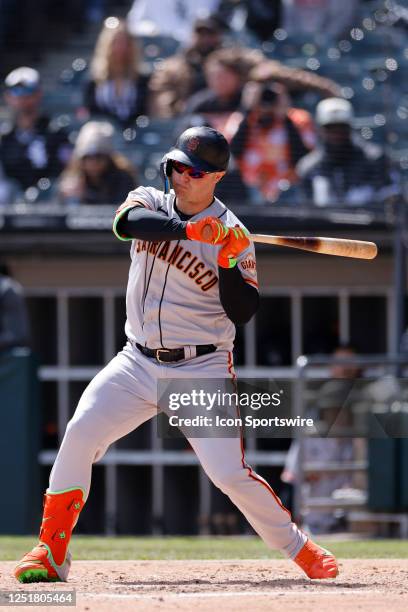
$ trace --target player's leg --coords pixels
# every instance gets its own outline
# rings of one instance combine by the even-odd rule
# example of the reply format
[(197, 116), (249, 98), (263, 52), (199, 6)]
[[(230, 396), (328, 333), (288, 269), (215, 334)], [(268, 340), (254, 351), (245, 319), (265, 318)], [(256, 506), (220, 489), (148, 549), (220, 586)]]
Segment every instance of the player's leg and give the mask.
[(266, 481), (252, 470), (244, 461), (240, 438), (212, 438), (189, 438), (190, 443), (197, 455), (203, 468), (214, 484), (230, 497), (233, 502), (245, 516), (248, 521), (269, 547), (280, 550), (289, 557), (294, 558), (306, 542), (306, 537), (292, 521), (290, 513), (282, 504), (280, 500)]
[(83, 489), (85, 501), (89, 492), (92, 464), (101, 459), (110, 445), (152, 417), (157, 413), (156, 404), (156, 387), (150, 371), (151, 367), (150, 361), (142, 356), (137, 360), (138, 354), (127, 348), (120, 353), (93, 379), (83, 393), (73, 417), (67, 426), (66, 432), (50, 475), (50, 490), (63, 490), (75, 484)]
[(68, 424), (67, 429), (50, 476), (50, 485), (44, 497), (44, 510), (38, 545), (20, 561), (14, 572), (17, 579), (23, 582), (52, 581), (67, 580), (70, 564), (70, 555), (68, 549), (71, 533), (89, 493), (91, 478), (92, 464), (102, 457), (111, 443), (133, 430), (156, 413), (155, 403), (156, 389), (151, 377), (149, 360), (135, 360), (135, 354), (129, 350), (124, 350), (107, 365), (92, 381), (84, 391), (72, 420)]
[[(335, 577), (338, 572), (337, 562), (331, 554), (313, 543), (297, 526), (292, 520), (290, 513), (284, 506), (269, 484), (253, 470), (245, 461), (243, 441), (237, 429), (237, 436), (228, 438), (215, 437), (220, 433), (214, 431), (214, 437), (202, 438), (189, 437), (189, 441), (208, 476), (232, 501), (241, 511), (255, 530), (270, 547), (279, 549), (286, 555), (294, 560), (310, 578), (322, 578)], [(185, 367), (173, 370), (175, 378), (181, 377), (185, 379), (196, 380), (200, 378), (226, 379), (230, 377), (235, 378), (231, 354), (223, 351), (217, 352), (191, 361)]]
[(196, 438), (190, 437), (189, 441), (207, 474), (217, 487), (225, 493), (244, 515), (255, 530), (269, 547), (279, 549), (298, 564), (310, 578), (333, 578), (339, 573), (336, 559), (327, 551), (314, 544), (297, 526), (292, 520), (290, 513), (283, 505), (269, 484), (246, 463), (240, 438)]

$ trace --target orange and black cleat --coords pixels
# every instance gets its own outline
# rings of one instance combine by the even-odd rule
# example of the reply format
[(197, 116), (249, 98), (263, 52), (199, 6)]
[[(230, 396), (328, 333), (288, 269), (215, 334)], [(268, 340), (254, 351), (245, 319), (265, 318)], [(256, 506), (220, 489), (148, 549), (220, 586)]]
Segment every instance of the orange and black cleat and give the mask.
[(338, 564), (334, 556), (330, 552), (314, 543), (309, 538), (306, 543), (295, 558), (294, 561), (306, 574), (310, 579), (320, 579), (335, 578), (339, 572)]

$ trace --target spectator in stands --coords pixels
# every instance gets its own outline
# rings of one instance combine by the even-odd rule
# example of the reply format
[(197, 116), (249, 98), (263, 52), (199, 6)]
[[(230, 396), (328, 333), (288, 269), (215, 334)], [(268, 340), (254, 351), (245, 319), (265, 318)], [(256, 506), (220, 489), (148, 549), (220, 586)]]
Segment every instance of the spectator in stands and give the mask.
[(295, 169), (297, 162), (315, 145), (315, 135), (312, 119), (307, 111), (291, 107), (290, 99), (284, 86), (278, 83), (264, 86), (250, 82), (243, 92), (243, 111), (232, 116), (225, 129), (227, 133), (234, 132), (231, 142), (231, 151), (238, 163), (244, 183), (252, 190), (254, 203), (275, 202), (282, 191), (287, 191), (297, 180)]
[[(206, 88), (193, 95), (186, 103), (183, 129), (195, 125), (208, 125), (223, 133), (228, 138), (225, 128), (228, 123), (233, 112), (240, 107), (242, 88), (246, 82), (250, 71), (263, 57), (259, 51), (236, 46), (216, 50), (209, 55), (205, 63)], [(234, 203), (244, 203), (249, 197), (245, 184), (242, 179), (240, 171), (234, 159), (231, 157), (228, 173), (222, 182), (217, 186), (216, 195), (222, 200), (227, 200), (234, 210)]]
[(125, 22), (114, 18), (105, 19), (104, 26), (98, 38), (91, 64), (91, 80), (86, 84), (84, 94), (84, 104), (92, 115), (103, 114), (124, 124), (132, 122), (137, 116), (147, 114), (148, 110), (148, 76), (141, 71), (141, 53), (137, 44), (128, 31)]
[(39, 73), (34, 69), (27, 67), (21, 67), (12, 71), (5, 79), (5, 101), (12, 113), (12, 121), (2, 126), (0, 138), (0, 161), (6, 178), (15, 183), (20, 190), (25, 191), (30, 187), (37, 186), (41, 179), (52, 179), (58, 176), (70, 158), (72, 148), (68, 140), (67, 134), (63, 129), (59, 128), (46, 116), (41, 113), (41, 105), (42, 93)]
[(262, 54), (256, 50), (239, 47), (233, 47), (217, 50), (210, 54), (205, 63), (205, 74), (207, 87), (194, 95), (186, 102), (185, 114), (198, 114), (204, 116), (211, 126), (223, 133), (225, 125), (232, 112), (237, 111), (240, 106), (242, 89), (248, 78), (248, 74), (253, 67), (262, 60)]
[(216, 12), (220, 3), (220, 0), (179, 0), (134, 0), (130, 11), (127, 18), (130, 31), (134, 35), (165, 35), (173, 37), (184, 45), (188, 45), (192, 32), (194, 22), (197, 18), (204, 17)]
[(167, 118), (176, 116), (184, 110), (185, 101), (194, 93), (206, 87), (204, 68), (205, 61), (209, 54), (223, 45), (223, 26), (217, 18), (213, 16), (205, 18), (200, 18), (195, 21), (191, 41), (187, 48), (160, 63), (153, 73), (149, 86), (153, 96), (153, 113), (160, 117)]
[(315, 39), (317, 33), (322, 39), (328, 41), (338, 39), (342, 36), (347, 36), (356, 19), (359, 0), (321, 0), (311, 2), (303, 0), (282, 0), (282, 27), (288, 34), (291, 38), (308, 37)]
[(90, 121), (83, 126), (79, 133), (71, 161), (61, 177), (60, 188), (60, 197), (63, 203), (70, 204), (108, 204), (115, 205), (126, 199), (127, 195), (136, 185), (135, 173), (130, 163), (124, 156), (114, 152), (113, 141), (114, 130), (111, 124), (104, 122)]
[(319, 103), (316, 110), (316, 122), (320, 128), (321, 146), (302, 159), (297, 166), (297, 172), (301, 179), (300, 187), (302, 197), (317, 206), (343, 205), (357, 206), (380, 202), (399, 193), (398, 181), (382, 151), (377, 145), (357, 142), (353, 137), (352, 128), (354, 115), (352, 106), (349, 101), (338, 98), (329, 98)]
[(10, 273), (7, 266), (0, 262), (0, 355), (14, 348), (29, 346), (30, 340), (29, 324), (28, 315), (21, 285), (16, 281), (11, 278)]

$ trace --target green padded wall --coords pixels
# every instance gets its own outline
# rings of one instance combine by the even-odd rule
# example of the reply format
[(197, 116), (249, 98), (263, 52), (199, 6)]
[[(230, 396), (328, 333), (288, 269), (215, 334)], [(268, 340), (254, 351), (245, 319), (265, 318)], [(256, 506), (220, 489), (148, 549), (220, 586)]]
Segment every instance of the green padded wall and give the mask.
[(21, 534), (37, 532), (39, 528), (38, 519), (38, 511), (41, 507), (40, 470), (38, 462), (38, 455), (40, 448), (40, 429), (41, 417), (36, 362), (32, 354), (27, 349), (16, 349), (12, 352), (0, 355), (0, 412), (1, 416), (0, 431), (0, 534)]

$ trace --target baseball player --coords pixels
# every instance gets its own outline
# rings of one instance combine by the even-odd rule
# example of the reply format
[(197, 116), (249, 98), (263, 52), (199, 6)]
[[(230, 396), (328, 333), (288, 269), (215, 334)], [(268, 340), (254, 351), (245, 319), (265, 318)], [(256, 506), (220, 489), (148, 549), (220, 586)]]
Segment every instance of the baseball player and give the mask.
[[(67, 581), (71, 560), (68, 547), (72, 531), (89, 494), (92, 464), (100, 459), (111, 444), (157, 414), (157, 383), (159, 379), (234, 378), (232, 353), (236, 324), (244, 324), (255, 314), (259, 303), (254, 249), (241, 222), (214, 194), (215, 187), (225, 174), (229, 158), (229, 146), (224, 137), (211, 127), (189, 128), (182, 133), (173, 149), (165, 155), (161, 167), (164, 183), (164, 192), (151, 187), (139, 187), (131, 192), (116, 214), (113, 230), (118, 239), (131, 241), (130, 254), (131, 260), (127, 290), (126, 346), (91, 382), (83, 394), (73, 417), (69, 423), (50, 476), (49, 487), (44, 496), (44, 510), (38, 545), (18, 563), (14, 573), (20, 582)], [(208, 476), (230, 498), (269, 547), (277, 548), (299, 565), (310, 578), (330, 578), (338, 575), (338, 565), (332, 554), (316, 545), (292, 522), (290, 514), (267, 482), (246, 463), (241, 438), (191, 437), (189, 441)]]

